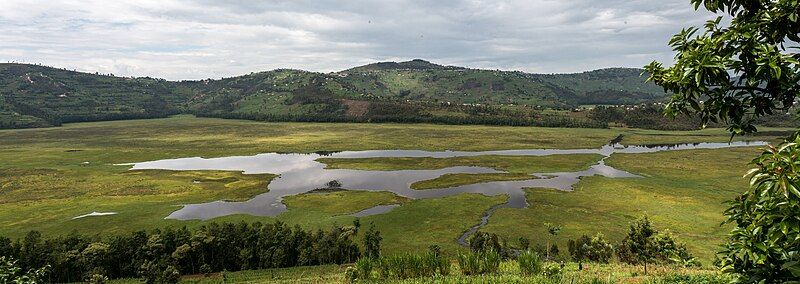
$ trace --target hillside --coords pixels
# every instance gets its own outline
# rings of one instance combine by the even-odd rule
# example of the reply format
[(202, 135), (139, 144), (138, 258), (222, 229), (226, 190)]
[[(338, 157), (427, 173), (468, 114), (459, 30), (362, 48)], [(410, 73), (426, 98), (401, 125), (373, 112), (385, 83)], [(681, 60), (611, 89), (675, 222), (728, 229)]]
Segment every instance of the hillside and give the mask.
[(591, 122), (562, 115), (553, 117), (542, 109), (568, 109), (584, 104), (632, 104), (664, 100), (665, 95), (661, 89), (644, 81), (639, 69), (612, 68), (574, 74), (532, 74), (514, 71), (483, 70), (440, 65), (417, 59), (405, 62), (379, 62), (332, 73), (320, 73), (297, 70), (281, 69), (222, 79), (193, 81), (169, 81), (151, 78), (134, 78), (76, 72), (42, 66), (21, 64), (0, 64), (0, 128), (17, 128), (51, 126), (68, 122), (161, 117), (179, 113), (189, 113), (203, 116), (280, 121), (379, 121), (475, 124), (590, 126)]

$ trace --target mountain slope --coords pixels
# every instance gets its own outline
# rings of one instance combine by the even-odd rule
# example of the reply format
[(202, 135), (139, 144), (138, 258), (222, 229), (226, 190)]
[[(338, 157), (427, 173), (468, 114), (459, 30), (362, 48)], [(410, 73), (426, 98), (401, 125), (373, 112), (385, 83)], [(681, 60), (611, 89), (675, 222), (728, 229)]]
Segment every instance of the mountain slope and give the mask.
[(175, 88), (174, 83), (159, 79), (145, 78), (126, 78), (76, 72), (40, 66), (15, 64), (0, 64), (0, 126), (15, 127), (57, 125), (63, 122), (159, 117), (180, 112), (177, 106), (186, 100), (188, 93), (181, 93), (179, 88)]
[(661, 89), (639, 77), (642, 70), (617, 68), (599, 70), (575, 74), (530, 74), (521, 72), (485, 70), (440, 65), (417, 59), (405, 62), (378, 62), (334, 73), (321, 73), (298, 70), (281, 69), (216, 80), (184, 81), (175, 82), (151, 78), (129, 78), (76, 72), (42, 66), (19, 64), (0, 64), (0, 128), (37, 127), (80, 121), (160, 117), (178, 113), (189, 113), (205, 116), (274, 120), (324, 121), (402, 121), (528, 125), (535, 120), (543, 121), (542, 114), (534, 111), (545, 108), (571, 108), (581, 104), (630, 104), (664, 100), (665, 95)]

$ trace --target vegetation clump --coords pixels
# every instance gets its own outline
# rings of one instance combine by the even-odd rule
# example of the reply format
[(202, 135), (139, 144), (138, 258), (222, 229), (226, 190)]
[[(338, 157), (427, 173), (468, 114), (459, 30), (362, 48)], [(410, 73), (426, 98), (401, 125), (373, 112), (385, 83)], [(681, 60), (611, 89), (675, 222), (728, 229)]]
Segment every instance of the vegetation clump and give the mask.
[(640, 264), (644, 265), (644, 270), (646, 275), (648, 264), (681, 263), (694, 266), (698, 264), (694, 258), (687, 250), (685, 245), (678, 243), (670, 233), (666, 232), (660, 232), (654, 227), (645, 215), (631, 224), (628, 234), (620, 243), (616, 250), (618, 258), (622, 262), (630, 264)]
[(602, 263), (608, 263), (612, 258), (614, 253), (614, 249), (610, 242), (606, 240), (603, 234), (598, 233), (598, 234), (591, 238), (586, 235), (583, 235), (579, 238), (575, 240), (568, 240), (568, 250), (572, 260), (580, 263), (584, 261), (588, 261)]
[(520, 253), (517, 259), (521, 274), (526, 276), (535, 275), (541, 274), (543, 270), (544, 262), (541, 257), (537, 253), (526, 250)]
[(492, 249), (478, 252), (465, 252), (459, 253), (457, 258), (462, 274), (467, 275), (472, 275), (495, 274), (498, 272), (500, 263), (501, 263), (502, 259), (500, 254)]
[(270, 224), (254, 223), (210, 223), (195, 230), (166, 228), (148, 232), (140, 231), (129, 234), (103, 237), (92, 237), (74, 234), (45, 239), (36, 231), (30, 232), (25, 238), (13, 242), (7, 238), (0, 238), (0, 255), (20, 260), (15, 263), (5, 261), (3, 265), (13, 264), (23, 271), (31, 271), (49, 266), (48, 281), (57, 282), (73, 282), (97, 278), (97, 274), (112, 279), (138, 277), (148, 283), (175, 283), (182, 274), (209, 274), (213, 272), (315, 265), (351, 263), (361, 255), (361, 250), (353, 239), (359, 229), (355, 226), (335, 227), (327, 231), (309, 231), (296, 227), (292, 228), (280, 222)]

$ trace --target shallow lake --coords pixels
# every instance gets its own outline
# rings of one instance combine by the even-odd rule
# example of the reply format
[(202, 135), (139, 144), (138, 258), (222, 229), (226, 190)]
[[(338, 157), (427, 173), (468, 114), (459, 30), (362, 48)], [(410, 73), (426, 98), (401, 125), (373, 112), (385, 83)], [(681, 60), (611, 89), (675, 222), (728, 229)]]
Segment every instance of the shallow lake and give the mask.
[[(296, 153), (268, 153), (249, 156), (237, 156), (205, 159), (196, 157), (133, 163), (131, 170), (156, 169), (171, 170), (218, 170), (241, 171), (247, 174), (270, 173), (280, 175), (268, 185), (269, 191), (244, 202), (217, 201), (198, 204), (187, 204), (166, 218), (184, 220), (199, 219), (203, 220), (234, 214), (246, 214), (260, 216), (276, 216), (287, 209), (282, 202), (283, 197), (304, 193), (320, 188), (324, 188), (329, 181), (338, 180), (344, 188), (352, 190), (389, 191), (398, 195), (414, 199), (443, 197), (463, 193), (480, 193), (486, 195), (507, 194), (510, 200), (504, 206), (523, 209), (527, 204), (523, 189), (535, 187), (569, 190), (583, 177), (596, 175), (614, 178), (635, 178), (639, 176), (605, 165), (604, 159), (614, 153), (649, 153), (663, 151), (698, 149), (711, 149), (748, 146), (765, 145), (765, 142), (735, 142), (731, 143), (704, 143), (669, 145), (634, 146), (608, 145), (595, 149), (541, 149), (468, 152), (456, 151), (381, 150), (302, 154)], [(455, 173), (503, 173), (491, 168), (462, 166), (431, 170), (412, 170), (380, 171), (337, 169), (325, 169), (326, 165), (317, 161), (320, 157), (333, 158), (428, 157), (442, 158), (486, 155), (531, 156), (562, 155), (563, 154), (600, 154), (605, 157), (587, 170), (572, 172), (542, 173), (533, 174), (530, 180), (488, 182), (447, 188), (423, 190), (414, 190), (409, 187), (414, 182), (436, 178), (444, 174)], [(355, 213), (359, 216), (385, 213), (397, 206), (380, 206)]]

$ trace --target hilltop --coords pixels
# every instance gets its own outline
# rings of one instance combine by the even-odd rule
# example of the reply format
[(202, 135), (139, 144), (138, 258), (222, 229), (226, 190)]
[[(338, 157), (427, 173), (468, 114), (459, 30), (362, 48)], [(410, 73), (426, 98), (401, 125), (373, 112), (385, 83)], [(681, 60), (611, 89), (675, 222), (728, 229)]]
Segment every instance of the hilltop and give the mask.
[(591, 122), (564, 116), (548, 116), (543, 109), (568, 109), (587, 104), (635, 104), (662, 101), (667, 97), (662, 89), (644, 81), (641, 69), (611, 68), (572, 74), (533, 74), (516, 71), (485, 70), (442, 65), (416, 59), (404, 62), (380, 62), (331, 73), (308, 72), (300, 70), (280, 69), (227, 78), (190, 81), (175, 81), (146, 77), (135, 78), (77, 72), (44, 66), (23, 64), (0, 64), (0, 128), (45, 127), (70, 122), (162, 117), (182, 113), (202, 116), (280, 121), (378, 121), (471, 124), (590, 126)]

